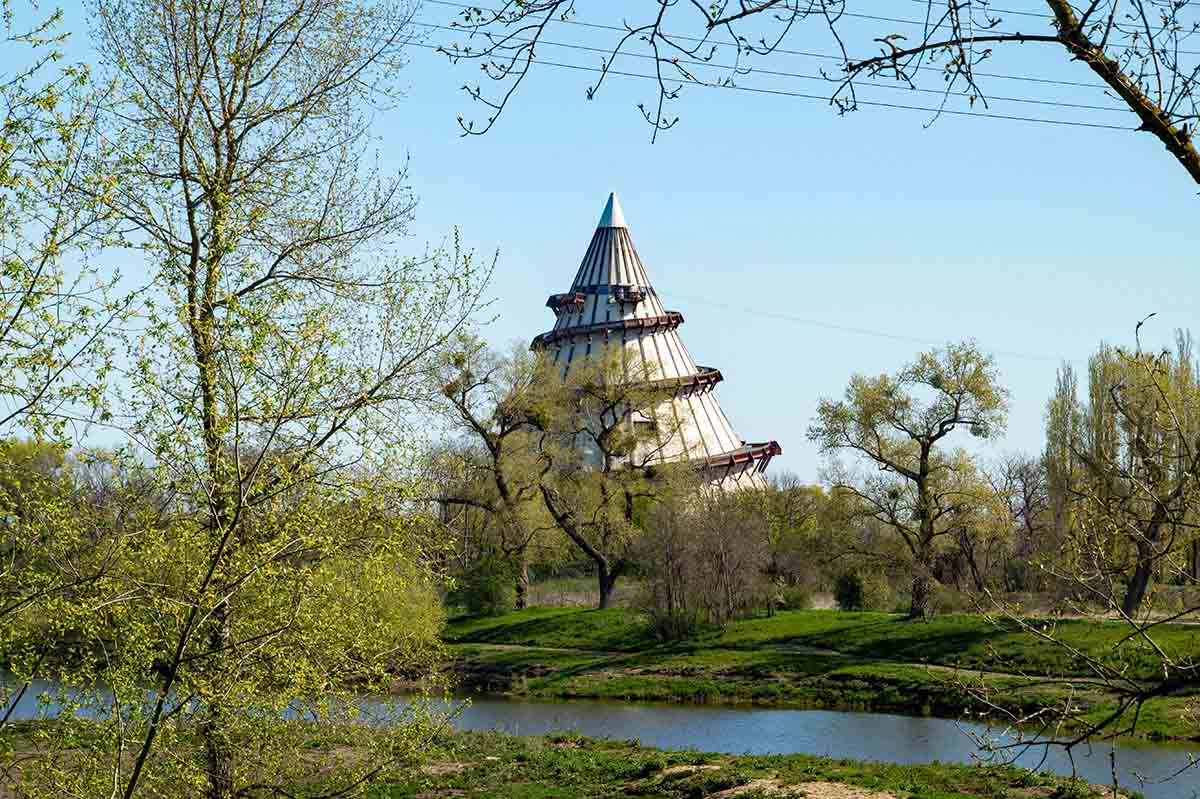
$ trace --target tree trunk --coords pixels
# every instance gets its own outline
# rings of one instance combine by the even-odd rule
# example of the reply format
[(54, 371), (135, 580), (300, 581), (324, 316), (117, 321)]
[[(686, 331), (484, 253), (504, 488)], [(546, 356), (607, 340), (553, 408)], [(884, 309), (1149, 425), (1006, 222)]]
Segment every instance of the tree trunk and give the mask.
[(909, 620), (927, 619), (930, 614), (930, 596), (933, 577), (933, 541), (936, 534), (926, 480), (929, 473), (928, 458), (928, 448), (922, 447), (920, 477), (917, 485), (918, 495), (916, 511), (920, 520), (920, 537), (913, 549), (915, 560), (911, 589)]
[(923, 570), (914, 574), (912, 581), (910, 609), (907, 617), (911, 620), (926, 620), (930, 613), (929, 603), (931, 591), (932, 578)]
[(1160, 504), (1145, 530), (1135, 541), (1137, 560), (1134, 572), (1129, 582), (1122, 604), (1122, 610), (1125, 615), (1132, 617), (1138, 610), (1142, 603), (1154, 570), (1154, 548), (1158, 540), (1166, 513), (1165, 507)]
[(617, 577), (619, 576), (617, 570), (610, 570), (606, 563), (597, 561), (597, 571), (599, 590), (599, 596), (598, 609), (606, 609), (610, 606), (612, 595)]
[(234, 794), (233, 761), (232, 749), (222, 729), (222, 722), (219, 718), (219, 711), (210, 708), (211, 717), (202, 724), (202, 734), (205, 741), (206, 753), (206, 774), (208, 783), (205, 793), (206, 799), (231, 799)]
[(933, 583), (935, 579), (932, 573), (931, 564), (932, 557), (927, 546), (923, 546), (918, 549), (911, 586), (910, 610), (908, 616), (908, 620), (927, 620), (931, 614), (930, 602)]
[[(229, 721), (226, 717), (224, 706), (218, 702), (211, 702), (206, 709), (206, 717), (200, 727), (205, 746), (205, 770), (208, 783), (205, 792), (206, 799), (231, 799), (234, 795), (234, 750), (228, 735)], [(219, 652), (228, 645), (230, 637), (228, 608), (222, 604), (212, 612), (214, 628), (209, 637), (209, 646), (212, 651)]]
[(1128, 584), (1122, 604), (1122, 611), (1127, 616), (1132, 617), (1136, 614), (1142, 603), (1152, 574), (1153, 562), (1153, 553), (1151, 543), (1144, 541), (1137, 541), (1138, 560), (1133, 574)]
[[(969, 569), (976, 591), (981, 595), (985, 592), (986, 588), (985, 582), (976, 558), (974, 544), (970, 541), (968, 532), (964, 530), (960, 532), (960, 548)], [(959, 588), (956, 574), (956, 589)]]
[(515, 606), (516, 610), (522, 610), (526, 609), (528, 605), (529, 579), (528, 563), (523, 553), (518, 556), (518, 566), (516, 584)]

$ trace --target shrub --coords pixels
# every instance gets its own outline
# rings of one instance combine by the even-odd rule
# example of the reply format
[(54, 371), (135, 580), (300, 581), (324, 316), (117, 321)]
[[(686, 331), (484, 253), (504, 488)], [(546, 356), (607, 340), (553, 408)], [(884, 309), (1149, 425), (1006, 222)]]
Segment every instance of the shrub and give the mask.
[(934, 613), (968, 613), (978, 611), (978, 604), (974, 595), (946, 586), (935, 585), (932, 587), (931, 608)]
[(667, 608), (655, 598), (647, 595), (642, 605), (650, 620), (651, 631), (662, 641), (679, 641), (693, 636), (701, 628), (701, 620), (699, 612), (687, 610), (686, 608)]
[(765, 576), (767, 532), (763, 517), (741, 497), (715, 492), (697, 492), (660, 500), (644, 518), (644, 532), (635, 553), (644, 575), (639, 607), (649, 616), (654, 633), (666, 641), (690, 637), (704, 624), (719, 627), (768, 603), (769, 583)]
[(482, 557), (457, 578), (455, 587), (448, 597), (451, 604), (460, 606), (472, 615), (499, 615), (511, 611), (515, 605), (515, 571), (506, 560), (496, 557)]
[(839, 609), (845, 611), (861, 611), (866, 609), (866, 599), (864, 582), (861, 576), (855, 570), (841, 574), (836, 578), (834, 588), (834, 598)]
[(790, 610), (808, 610), (812, 605), (813, 596), (811, 590), (807, 587), (798, 585), (784, 587), (779, 595), (779, 605), (781, 609)]
[(861, 572), (857, 570), (851, 570), (842, 574), (834, 582), (834, 599), (839, 609), (849, 611), (869, 611), (890, 610), (894, 599), (891, 587), (883, 575), (872, 572)]

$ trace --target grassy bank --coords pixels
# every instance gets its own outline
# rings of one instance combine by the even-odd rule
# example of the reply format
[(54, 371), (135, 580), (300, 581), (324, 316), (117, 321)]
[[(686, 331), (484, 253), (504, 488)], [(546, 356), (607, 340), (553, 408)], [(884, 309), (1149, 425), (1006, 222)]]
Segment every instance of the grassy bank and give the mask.
[[(980, 693), (1010, 710), (1024, 713), (1064, 701), (1064, 689), (1042, 678), (1087, 675), (1087, 664), (1061, 647), (1036, 639), (1012, 626), (997, 626), (979, 616), (946, 616), (918, 625), (889, 614), (800, 611), (738, 622), (680, 644), (664, 645), (655, 640), (638, 614), (625, 610), (535, 609), (493, 618), (456, 619), (445, 633), (455, 655), (455, 669), (466, 688), (535, 697), (746, 703), (777, 706), (828, 707), (954, 717), (989, 710)], [(1122, 641), (1128, 629), (1114, 623), (1081, 620), (1060, 623), (1057, 636), (1136, 679), (1153, 678), (1155, 661), (1144, 640)], [(1144, 707), (1139, 724), (1140, 738), (1200, 740), (1191, 708), (1197, 696), (1174, 696), (1153, 700)], [(1163, 625), (1155, 630), (1156, 644), (1175, 653), (1200, 653), (1200, 627)], [(1099, 719), (1113, 708), (1113, 698), (1099, 689), (1071, 695), (1089, 719)]]
[(543, 738), (520, 738), (495, 734), (457, 734), (441, 740), (430, 754), (434, 761), (405, 781), (375, 790), (375, 799), (431, 799), (445, 797), (487, 797), (491, 799), (586, 799), (629, 798), (696, 799), (804, 796), (813, 799), (884, 799), (888, 797), (923, 797), (930, 799), (1088, 799), (1101, 796), (1101, 791), (1085, 784), (1014, 768), (932, 764), (904, 766), (802, 756), (729, 756), (657, 751), (629, 742), (599, 741), (566, 736)]

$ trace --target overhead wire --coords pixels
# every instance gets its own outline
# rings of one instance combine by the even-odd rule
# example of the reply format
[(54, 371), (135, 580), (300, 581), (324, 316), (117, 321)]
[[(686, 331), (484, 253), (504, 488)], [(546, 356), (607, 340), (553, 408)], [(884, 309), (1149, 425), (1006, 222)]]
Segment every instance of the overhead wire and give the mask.
[[(714, 69), (733, 72), (743, 70), (738, 74), (751, 75), (764, 75), (832, 84), (836, 84), (840, 81), (824, 76), (755, 67), (739, 67), (732, 65), (692, 59), (673, 59), (671, 63), (685, 66)], [(1129, 113), (1129, 107), (1116, 105), (1104, 106), (1091, 104), (998, 95), (985, 95), (984, 100), (1038, 105), (1116, 113)], [(857, 86), (943, 96), (947, 95), (944, 90), (913, 87), (899, 82), (881, 82), (864, 79)], [(607, 48), (542, 39), (537, 39), (538, 44), (582, 52), (595, 53), (607, 56), (611, 53), (611, 48)], [(440, 24), (414, 20), (412, 24), (429, 29), (456, 32), (460, 29)], [(642, 60), (657, 61), (655, 56), (645, 53), (623, 52), (620, 56)], [(533, 44), (531, 39), (515, 38), (508, 40), (524, 44)], [(672, 80), (679, 80), (688, 86), (691, 82), (673, 76)]]
[[(1065, 86), (1095, 90), (1107, 91), (1107, 87), (1094, 83), (998, 73), (975, 71), (976, 75), (993, 79), (999, 79), (1051, 85)], [(830, 53), (823, 53), (779, 47), (771, 49), (771, 55), (783, 55), (800, 58), (807, 58), (843, 62), (842, 56)], [(614, 32), (626, 33), (627, 29), (619, 26), (602, 24), (575, 19), (557, 19), (554, 23)], [(447, 0), (423, 0), (428, 3), (465, 9), (477, 7)], [(701, 43), (709, 40), (678, 34), (669, 34), (671, 39), (696, 43)], [(918, 66), (917, 70), (943, 72), (941, 68), (930, 66)], [(469, 33), (467, 28), (460, 26), (454, 30)]]
[[(944, 346), (947, 341), (889, 332), (877, 329), (859, 327), (829, 322), (782, 312), (753, 308), (672, 292), (672, 296), (681, 300), (731, 311), (839, 332), (908, 343), (913, 343), (923, 346)], [(995, 349), (988, 347), (987, 351), (998, 356), (1031, 361), (1061, 363), (1065, 361), (1080, 362), (1056, 356), (1001, 349)]]
[[(979, 11), (1008, 14), (1018, 16), (1025, 16), (1043, 19), (1053, 16), (1048, 8), (1038, 11), (1009, 9), (994, 7), (987, 3), (983, 3), (978, 6)], [(930, 0), (910, 0), (910, 2), (926, 6), (928, 6)]]
[[(917, 20), (866, 14), (855, 12), (843, 12), (840, 16), (871, 21), (878, 21), (924, 27), (928, 24), (925, 20)], [(560, 17), (553, 20), (557, 24), (568, 24), (625, 33), (630, 29), (625, 27), (584, 21), (575, 19), (564, 19)], [(458, 2), (454, 0), (422, 0), (425, 3), (463, 9), (479, 9), (485, 11), (497, 12), (501, 10), (475, 4)], [(671, 40), (698, 42), (712, 42), (712, 38), (703, 38), (672, 33), (663, 35)], [(774, 47), (771, 52), (800, 55), (815, 55), (797, 51), (791, 51)], [(1010, 32), (987, 29), (988, 35), (1014, 35)], [(1023, 76), (988, 75), (991, 77), (1008, 77), (1017, 79), (1040, 80)], [(841, 56), (832, 54), (817, 54), (817, 57), (830, 58), (842, 61)], [(1200, 55), (1200, 51), (1180, 50), (1173, 51), (1179, 54)], [(1015, 12), (1036, 16), (1036, 12)], [(1078, 85), (1097, 88), (1095, 84), (1082, 84)], [(914, 0), (923, 4), (929, 0)], [(1048, 12), (1041, 17), (1047, 18), (1050, 16)], [(998, 12), (1001, 9), (991, 9)]]
[[(913, 105), (872, 100), (858, 99), (856, 105), (871, 107), (925, 112), (931, 114), (996, 119), (1061, 126), (1127, 131), (1132, 128), (1125, 125), (1034, 117), (985, 111), (974, 111)], [(829, 103), (828, 95), (810, 94), (788, 90), (746, 86), (738, 84), (697, 82), (686, 85), (701, 88), (720, 89), (772, 96), (779, 96)], [(596, 73), (605, 71), (598, 67), (551, 61), (534, 57), (534, 63), (549, 67)], [(608, 69), (607, 74), (611, 75), (658, 81), (657, 75)], [(444, 52), (446, 46), (421, 43), (412, 43), (415, 47)]]

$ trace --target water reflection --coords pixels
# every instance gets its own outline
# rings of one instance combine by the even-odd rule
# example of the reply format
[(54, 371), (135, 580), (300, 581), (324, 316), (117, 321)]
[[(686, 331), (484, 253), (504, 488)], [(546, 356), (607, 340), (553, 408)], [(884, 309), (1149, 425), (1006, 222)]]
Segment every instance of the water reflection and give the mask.
[[(557, 731), (572, 731), (588, 737), (635, 738), (647, 745), (668, 749), (690, 749), (736, 754), (807, 754), (908, 764), (934, 762), (976, 762), (981, 756), (970, 733), (997, 735), (999, 731), (984, 726), (939, 719), (837, 711), (748, 709), (679, 705), (636, 705), (594, 702), (519, 702), (489, 698), (473, 699), (457, 718), (456, 727), (467, 730), (501, 730), (532, 736)], [(1200, 750), (1160, 744), (1121, 744), (1116, 754), (1120, 784), (1143, 791), (1147, 799), (1195, 799), (1200, 796), (1200, 767), (1163, 784), (1143, 783), (1141, 779), (1161, 779), (1187, 765), (1190, 757), (1200, 757)], [(1074, 752), (1077, 773), (1094, 783), (1111, 784), (1110, 745), (1099, 744)], [(1071, 762), (1062, 750), (1051, 748), (1041, 768), (1061, 774), (1071, 774)], [(1016, 757), (1017, 765), (1036, 767), (1044, 754), (1042, 746)]]

